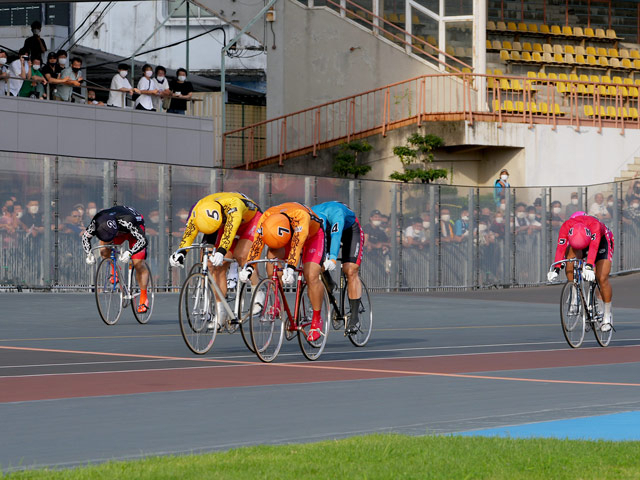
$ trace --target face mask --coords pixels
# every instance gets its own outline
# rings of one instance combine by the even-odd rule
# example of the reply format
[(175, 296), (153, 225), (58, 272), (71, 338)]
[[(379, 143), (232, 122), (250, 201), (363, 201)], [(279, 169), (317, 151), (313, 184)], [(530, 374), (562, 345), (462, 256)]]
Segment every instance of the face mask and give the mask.
[(119, 71), (120, 76), (123, 78), (125, 78), (127, 76), (128, 72), (125, 70), (121, 71)]
[(64, 58), (60, 58), (59, 57), (58, 62), (61, 66), (65, 66), (67, 63), (67, 58), (62, 57)]
[(504, 222), (504, 218), (502, 217), (496, 217), (495, 220), (496, 223), (500, 224)]
[(571, 201), (572, 204), (574, 205), (578, 205), (578, 199), (576, 198), (572, 198)]
[(640, 208), (640, 204), (636, 203), (634, 203), (633, 205), (632, 203), (632, 208), (635, 209), (636, 209)]
[(478, 228), (480, 232), (482, 232), (486, 231), (487, 227), (485, 224), (479, 224)]
[(95, 208), (89, 208), (87, 211), (88, 214), (93, 217), (97, 212), (97, 209)]
[(178, 76), (178, 81), (183, 82), (186, 80), (186, 76), (182, 75), (180, 76)]
[(21, 210), (20, 212), (16, 212), (16, 216), (19, 220), (23, 215), (23, 213)]
[(516, 217), (520, 219), (524, 219), (526, 215), (526, 213), (521, 211), (516, 213)]
[(0, 59), (0, 65), (2, 65), (6, 64), (7, 60), (7, 58), (3, 57), (1, 58)]
[(72, 67), (72, 71), (77, 74), (81, 69), (82, 68), (76, 68)]
[(33, 215), (37, 214), (39, 210), (39, 206), (35, 205), (36, 206), (29, 206), (28, 209), (29, 213)]
[(502, 181), (506, 181), (508, 179), (508, 175), (504, 174), (500, 176), (500, 177)]
[(182, 221), (186, 221), (188, 217), (188, 214), (180, 214), (179, 217)]
[(155, 78), (159, 81), (157, 82), (163, 82), (165, 78), (164, 76), (159, 75)]
[(444, 214), (441, 216), (441, 220), (445, 222), (448, 222), (450, 219), (450, 215), (446, 214)]
[(506, 204), (502, 203), (502, 205), (501, 203), (499, 207), (500, 209), (500, 210), (504, 211), (506, 208)]
[(150, 78), (151, 78), (153, 74), (154, 73), (150, 70), (144, 72), (145, 77)]
[(528, 216), (529, 220), (534, 220), (536, 219), (536, 215), (533, 213), (529, 213)]
[(32, 66), (35, 71), (39, 71), (40, 69), (40, 65), (34, 65)]
[(40, 35), (41, 31), (40, 29), (35, 29), (31, 31), (34, 33), (32, 34), (36, 35)]
[(555, 214), (559, 214), (561, 212), (561, 208), (557, 207), (553, 208), (553, 213)]
[(151, 222), (154, 223), (159, 223), (159, 217), (157, 216), (151, 216), (150, 219)]
[(377, 220), (371, 222), (373, 226), (377, 227), (381, 225), (382, 222)]
[(469, 216), (463, 216), (462, 215), (461, 220), (466, 222), (467, 221), (469, 220)]
[(424, 221), (422, 222), (423, 228), (425, 228), (426, 229), (430, 227), (430, 221)]
[(612, 207), (614, 204), (614, 202), (612, 201), (610, 201), (606, 204), (610, 207)]

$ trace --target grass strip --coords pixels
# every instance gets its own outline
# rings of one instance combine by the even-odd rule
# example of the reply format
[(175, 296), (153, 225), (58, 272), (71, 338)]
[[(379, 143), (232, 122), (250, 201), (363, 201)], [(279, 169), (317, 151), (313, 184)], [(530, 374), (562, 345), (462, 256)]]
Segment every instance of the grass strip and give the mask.
[(539, 479), (640, 479), (640, 442), (581, 441), (548, 439), (522, 439), (446, 436), (427, 436), (419, 437), (390, 434), (375, 434), (339, 440), (308, 444), (248, 447), (206, 454), (154, 457), (125, 462), (115, 461), (102, 464), (63, 470), (32, 470), (5, 474), (4, 479), (57, 480), (137, 479), (144, 480), (180, 479), (185, 480), (222, 479), (306, 479)]

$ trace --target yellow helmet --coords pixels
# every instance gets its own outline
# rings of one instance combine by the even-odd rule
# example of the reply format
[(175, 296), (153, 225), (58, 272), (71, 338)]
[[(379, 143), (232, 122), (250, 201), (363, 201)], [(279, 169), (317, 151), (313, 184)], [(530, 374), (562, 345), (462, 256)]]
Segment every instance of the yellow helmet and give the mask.
[(215, 232), (220, 228), (222, 221), (222, 210), (221, 205), (217, 202), (209, 204), (197, 204), (193, 211), (195, 225), (198, 230), (199, 231), (205, 234), (211, 234)]
[(285, 246), (290, 242), (292, 231), (289, 219), (284, 215), (279, 213), (277, 214), (273, 214), (266, 218), (262, 225), (262, 234), (264, 242), (267, 246), (273, 249), (277, 249)]

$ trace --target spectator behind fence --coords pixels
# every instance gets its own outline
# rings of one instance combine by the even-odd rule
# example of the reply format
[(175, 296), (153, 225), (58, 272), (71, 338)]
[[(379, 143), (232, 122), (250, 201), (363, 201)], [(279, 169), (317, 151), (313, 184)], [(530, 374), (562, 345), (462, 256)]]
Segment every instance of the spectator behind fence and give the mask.
[(42, 214), (39, 210), (39, 201), (34, 199), (30, 199), (27, 204), (26, 211), (20, 219), (24, 226), (27, 233), (33, 237), (36, 237), (44, 232)]
[(630, 220), (636, 227), (640, 226), (640, 198), (633, 198), (624, 211), (624, 216)]
[(87, 203), (87, 207), (84, 213), (82, 222), (84, 225), (88, 225), (96, 214), (97, 212), (97, 205), (95, 202), (91, 201)]
[(62, 233), (70, 234), (76, 236), (81, 236), (85, 229), (85, 228), (82, 222), (82, 215), (81, 210), (77, 209), (73, 209), (70, 215), (66, 218), (62, 229)]
[(108, 106), (123, 108), (126, 106), (126, 93), (132, 94), (135, 93), (139, 93), (138, 90), (133, 88), (126, 77), (127, 77), (129, 70), (129, 66), (126, 64), (118, 64), (118, 73), (115, 74), (111, 81), (109, 97), (107, 103)]
[(174, 96), (178, 96), (180, 98), (172, 98), (167, 112), (172, 113), (186, 115), (187, 101), (191, 99), (193, 91), (194, 91), (191, 82), (186, 81), (187, 73), (185, 69), (181, 68), (177, 70), (177, 79), (170, 83), (170, 89)]
[(135, 110), (155, 111), (153, 100), (159, 91), (155, 88), (156, 84), (153, 78), (153, 70), (150, 64), (145, 64), (142, 69), (143, 75), (138, 82), (137, 88), (141, 95), (135, 101)]
[(404, 241), (407, 246), (411, 246), (421, 248), (426, 244), (427, 240), (426, 233), (420, 218), (414, 218), (410, 220), (411, 224), (405, 229), (404, 234)]
[(490, 228), (491, 232), (494, 233), (497, 239), (503, 239), (505, 235), (505, 221), (504, 214), (500, 211), (496, 213), (496, 214), (492, 224)]
[(23, 82), (27, 77), (27, 73), (30, 69), (28, 64), (29, 58), (28, 52), (25, 48), (20, 49), (18, 58), (9, 64), (9, 73), (12, 78), (9, 79), (9, 94), (12, 96), (17, 97)]
[(500, 176), (494, 183), (494, 199), (496, 206), (500, 206), (500, 200), (505, 198), (506, 192), (510, 185), (508, 181), (509, 173), (507, 169), (502, 169), (500, 172)]
[(159, 223), (160, 216), (158, 210), (151, 210), (148, 217), (149, 222), (145, 224), (145, 232), (147, 236), (151, 235), (152, 236), (157, 236), (160, 230)]
[(367, 251), (377, 251), (383, 254), (388, 253), (390, 245), (388, 236), (382, 227), (382, 216), (379, 210), (376, 209), (371, 212), (368, 224), (363, 227), (363, 231), (365, 235), (365, 239), (364, 246)]
[(27, 50), (29, 54), (32, 59), (37, 58), (42, 60), (44, 54), (47, 50), (46, 44), (40, 36), (42, 26), (40, 21), (36, 20), (31, 24), (31, 28), (33, 35), (25, 40), (23, 48)]
[(542, 202), (541, 198), (536, 198), (533, 204), (536, 212), (536, 220), (540, 223), (542, 224), (543, 219), (542, 218)]
[(47, 56), (47, 63), (41, 69), (42, 74), (49, 85), (49, 97), (52, 101), (56, 86), (60, 83), (59, 74), (61, 70), (57, 62), (57, 56), (55, 52), (49, 52)]
[[(61, 71), (59, 76), (62, 81), (57, 87), (54, 97), (56, 100), (68, 102), (72, 100), (73, 87), (80, 87), (84, 79), (81, 72), (82, 60), (78, 57), (74, 57), (71, 61), (71, 66), (65, 68)], [(60, 56), (58, 60), (60, 62)]]
[(538, 215), (534, 206), (531, 206), (527, 207), (527, 218), (529, 222), (530, 227), (530, 231), (534, 232), (536, 231), (540, 231), (541, 229), (541, 223), (537, 220)]
[(164, 66), (157, 66), (155, 70), (155, 89), (158, 90), (158, 95), (153, 98), (154, 107), (156, 111), (161, 112), (169, 108), (171, 92), (168, 79), (166, 77), (166, 70)]
[(7, 64), (7, 54), (5, 50), (0, 50), (0, 96), (4, 96), (7, 95), (7, 81), (9, 78), (9, 68)]
[(640, 181), (638, 180), (633, 181), (635, 182), (630, 183), (628, 190), (625, 197), (627, 204), (629, 204), (635, 199), (639, 199), (640, 201)]
[(451, 219), (450, 212), (448, 208), (442, 208), (440, 212), (440, 240), (444, 242), (449, 242), (456, 241), (457, 239), (454, 232), (454, 223)]
[(461, 217), (455, 222), (454, 229), (455, 234), (460, 240), (468, 238), (469, 234), (469, 213), (467, 209), (463, 209), (461, 213)]
[(570, 203), (566, 206), (565, 213), (565, 218), (570, 218), (575, 212), (580, 210), (578, 192), (572, 192), (571, 194), (571, 198)]
[(527, 218), (526, 207), (525, 203), (517, 203), (515, 209), (514, 227), (516, 235), (524, 235), (530, 233), (529, 227), (530, 225), (529, 219)]
[(101, 101), (97, 100), (96, 93), (96, 91), (92, 89), (88, 89), (87, 92), (87, 98), (86, 103), (90, 105), (105, 105), (105, 103)]
[(602, 193), (597, 193), (594, 198), (594, 201), (589, 208), (588, 214), (597, 218), (602, 221), (610, 219), (610, 216), (607, 210), (607, 207), (604, 201), (604, 197)]
[(20, 89), (18, 96), (28, 98), (35, 98), (37, 99), (45, 97), (45, 89), (46, 81), (40, 70), (41, 66), (41, 61), (38, 57), (29, 62), (29, 69), (27, 76)]
[(562, 203), (557, 200), (552, 202), (551, 207), (551, 223), (554, 228), (560, 228), (565, 220), (562, 215)]
[(13, 214), (13, 201), (7, 200), (2, 207), (0, 215), (0, 234), (2, 234), (4, 241), (4, 246), (9, 246), (15, 237), (16, 231), (18, 228), (17, 220)]
[(478, 226), (478, 241), (479, 245), (487, 245), (491, 244), (495, 242), (495, 234), (490, 230), (486, 220), (480, 219)]

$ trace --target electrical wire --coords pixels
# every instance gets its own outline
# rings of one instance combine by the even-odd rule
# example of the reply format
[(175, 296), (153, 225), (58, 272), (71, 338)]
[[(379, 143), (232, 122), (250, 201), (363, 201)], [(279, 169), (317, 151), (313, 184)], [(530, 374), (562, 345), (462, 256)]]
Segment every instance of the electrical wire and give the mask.
[(75, 41), (69, 48), (68, 50), (70, 50), (82, 40), (89, 32), (94, 25), (98, 23), (105, 14), (111, 9), (115, 2), (111, 1), (108, 4), (105, 8), (98, 16), (94, 22), (87, 28), (83, 35), (82, 35), (77, 39)]
[(93, 9), (84, 19), (81, 23), (67, 38), (59, 47), (58, 50), (61, 50), (64, 45), (68, 43), (71, 39), (86, 22), (97, 9), (100, 5), (102, 2), (100, 1)]

